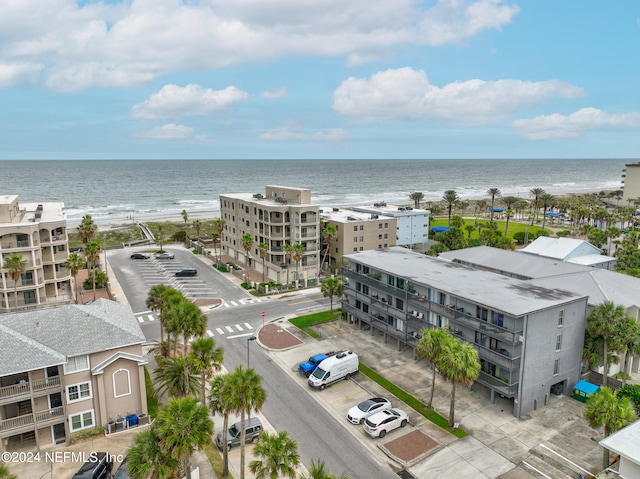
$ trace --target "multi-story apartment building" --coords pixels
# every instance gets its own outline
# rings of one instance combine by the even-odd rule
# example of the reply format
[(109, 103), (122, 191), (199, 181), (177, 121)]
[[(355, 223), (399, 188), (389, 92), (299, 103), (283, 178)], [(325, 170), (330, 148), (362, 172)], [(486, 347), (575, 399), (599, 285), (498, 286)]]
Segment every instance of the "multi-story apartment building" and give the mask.
[[(268, 251), (264, 263), (265, 278), (281, 283), (296, 281), (307, 286), (317, 284), (320, 264), (320, 244), (319, 207), (311, 203), (311, 191), (307, 189), (270, 185), (265, 188), (265, 195), (246, 193), (220, 195), (221, 218), (225, 221), (225, 228), (221, 240), (222, 252), (251, 268), (263, 273), (263, 263), (260, 253), (259, 245), (263, 243), (268, 245)], [(301, 244), (304, 250), (298, 263), (293, 257), (288, 257), (285, 246)], [(248, 255), (243, 246), (242, 237), (246, 234), (252, 235), (253, 243)]]
[[(68, 243), (66, 219), (62, 203), (20, 204), (17, 195), (0, 195), (0, 312), (4, 312), (64, 304), (72, 302), (71, 275), (69, 271), (64, 265), (68, 257)], [(14, 282), (5, 265), (6, 258), (15, 253), (20, 254), (26, 262), (26, 269), (18, 281)]]
[(396, 218), (369, 213), (356, 212), (350, 209), (333, 208), (332, 210), (321, 210), (320, 215), (323, 221), (323, 226), (332, 225), (337, 233), (331, 242), (330, 251), (326, 251), (327, 245), (325, 240), (322, 245), (323, 253), (327, 255), (329, 265), (335, 264), (337, 260), (347, 254), (372, 249), (381, 249), (396, 245)]
[(30, 446), (40, 447), (67, 442), (73, 433), (92, 427), (103, 426), (112, 433), (146, 419), (147, 409), (143, 365), (147, 363), (141, 349), (145, 338), (129, 306), (100, 298), (92, 304), (62, 306), (0, 315), (0, 451), (13, 450)]
[(626, 164), (622, 174), (623, 201), (634, 200), (640, 198), (640, 162)]
[(342, 271), (349, 283), (344, 288), (343, 310), (348, 314), (348, 319), (370, 329), (372, 336), (377, 330), (383, 334), (385, 342), (390, 338), (395, 339), (399, 349), (405, 346), (415, 347), (424, 328), (444, 328), (461, 340), (470, 342), (479, 352), (481, 371), (477, 381), (491, 390), (492, 401), (497, 393), (513, 400), (513, 413), (516, 418), (548, 403), (551, 394), (570, 394), (580, 375), (587, 297), (576, 293), (535, 286), (525, 281), (440, 260), (402, 248), (395, 247), (384, 250), (369, 250), (345, 256), (349, 263)]
[(377, 215), (381, 217), (394, 218), (396, 221), (396, 229), (395, 240), (389, 243), (399, 246), (409, 247), (411, 249), (419, 248), (421, 252), (424, 252), (424, 246), (428, 240), (430, 210), (418, 209), (408, 206), (400, 206), (388, 205), (385, 203), (374, 203), (374, 206), (361, 206), (353, 207), (352, 210), (365, 213)]

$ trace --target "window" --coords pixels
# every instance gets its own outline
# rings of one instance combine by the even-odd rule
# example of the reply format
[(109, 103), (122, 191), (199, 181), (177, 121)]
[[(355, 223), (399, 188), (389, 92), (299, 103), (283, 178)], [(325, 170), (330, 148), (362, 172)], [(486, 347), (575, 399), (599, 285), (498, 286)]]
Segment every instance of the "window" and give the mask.
[(353, 249), (354, 252), (357, 252), (358, 250), (357, 246), (356, 248), (355, 246)]
[(68, 374), (89, 369), (89, 361), (87, 355), (81, 356), (69, 357), (67, 362), (64, 366), (64, 373)]
[(560, 351), (561, 350), (562, 342), (562, 334), (558, 334), (556, 338), (556, 351)]
[(361, 247), (363, 246), (359, 247), (359, 251), (363, 251), (363, 247)]
[(71, 433), (76, 431), (94, 426), (94, 411), (90, 410), (77, 414), (69, 416), (70, 427)]
[(358, 230), (357, 226), (355, 226), (353, 227), (354, 231), (355, 232), (359, 231)]
[(378, 236), (378, 240), (382, 240), (382, 234), (379, 234)]
[(358, 237), (356, 236), (354, 236), (353, 242), (356, 243), (358, 242)]
[(555, 359), (554, 361), (554, 365), (553, 374), (554, 376), (559, 374), (559, 359)]
[(25, 291), (24, 294), (24, 300), (25, 304), (35, 304), (36, 302), (36, 298), (35, 291)]
[(564, 323), (564, 309), (560, 309), (558, 313), (558, 327), (562, 327)]
[(405, 285), (405, 280), (402, 278), (397, 278), (396, 283), (396, 287), (400, 289), (404, 289)]
[(386, 232), (384, 235), (384, 239), (388, 239), (388, 235)]
[(395, 277), (392, 275), (388, 275), (388, 283), (390, 286), (394, 286), (395, 282)]
[(359, 240), (361, 243), (364, 242), (364, 238), (365, 237), (361, 236), (360, 235)]
[(364, 230), (364, 226), (362, 225), (360, 225), (359, 228), (360, 231), (363, 231)]
[(397, 309), (403, 310), (403, 307), (404, 303), (402, 299), (396, 298), (395, 303), (396, 303), (395, 306)]
[(384, 224), (384, 228), (388, 228), (388, 224), (386, 221)]
[(382, 223), (379, 223), (378, 226), (379, 229), (382, 229)]
[(362, 285), (362, 290), (363, 294), (368, 295), (369, 293), (369, 286), (367, 285)]
[(82, 400), (92, 398), (91, 386), (90, 382), (85, 382), (87, 383), (83, 383), (72, 385), (67, 387), (67, 399), (69, 403)]

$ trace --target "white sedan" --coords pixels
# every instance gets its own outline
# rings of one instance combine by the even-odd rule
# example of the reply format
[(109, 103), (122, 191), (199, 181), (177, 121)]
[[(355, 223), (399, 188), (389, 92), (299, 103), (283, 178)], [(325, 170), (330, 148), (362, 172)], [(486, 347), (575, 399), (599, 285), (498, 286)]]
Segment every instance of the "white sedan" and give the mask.
[(386, 433), (400, 427), (404, 427), (408, 421), (408, 415), (403, 409), (393, 408), (392, 409), (379, 412), (371, 416), (365, 420), (363, 428), (366, 433), (373, 437), (384, 437)]
[(380, 397), (374, 397), (361, 402), (350, 409), (347, 414), (347, 419), (354, 424), (362, 424), (366, 418), (377, 412), (391, 408), (391, 404), (388, 399)]

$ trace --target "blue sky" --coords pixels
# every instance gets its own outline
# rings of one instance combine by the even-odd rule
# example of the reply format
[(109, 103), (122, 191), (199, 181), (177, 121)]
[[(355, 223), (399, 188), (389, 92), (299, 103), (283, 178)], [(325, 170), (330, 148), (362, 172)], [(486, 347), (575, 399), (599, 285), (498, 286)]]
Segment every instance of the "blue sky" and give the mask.
[(640, 2), (453, 0), (127, 0), (123, 1), (19, 0), (0, 2), (0, 159), (171, 159), (498, 158), (637, 158), (640, 150)]

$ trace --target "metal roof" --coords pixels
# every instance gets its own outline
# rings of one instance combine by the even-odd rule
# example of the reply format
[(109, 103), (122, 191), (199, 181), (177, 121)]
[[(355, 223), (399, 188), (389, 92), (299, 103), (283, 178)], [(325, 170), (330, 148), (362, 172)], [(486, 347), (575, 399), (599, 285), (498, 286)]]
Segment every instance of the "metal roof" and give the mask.
[(640, 419), (607, 437), (599, 442), (600, 445), (636, 464), (640, 465), (640, 449), (638, 446), (640, 443)]
[(475, 269), (459, 264), (439, 260), (404, 248), (396, 247), (383, 250), (372, 250), (346, 255), (346, 259), (364, 264), (381, 271), (404, 278), (410, 282), (426, 285), (448, 293), (514, 316), (519, 316), (558, 306), (585, 298), (585, 294), (580, 294), (561, 289), (550, 289), (525, 281), (494, 273)]

